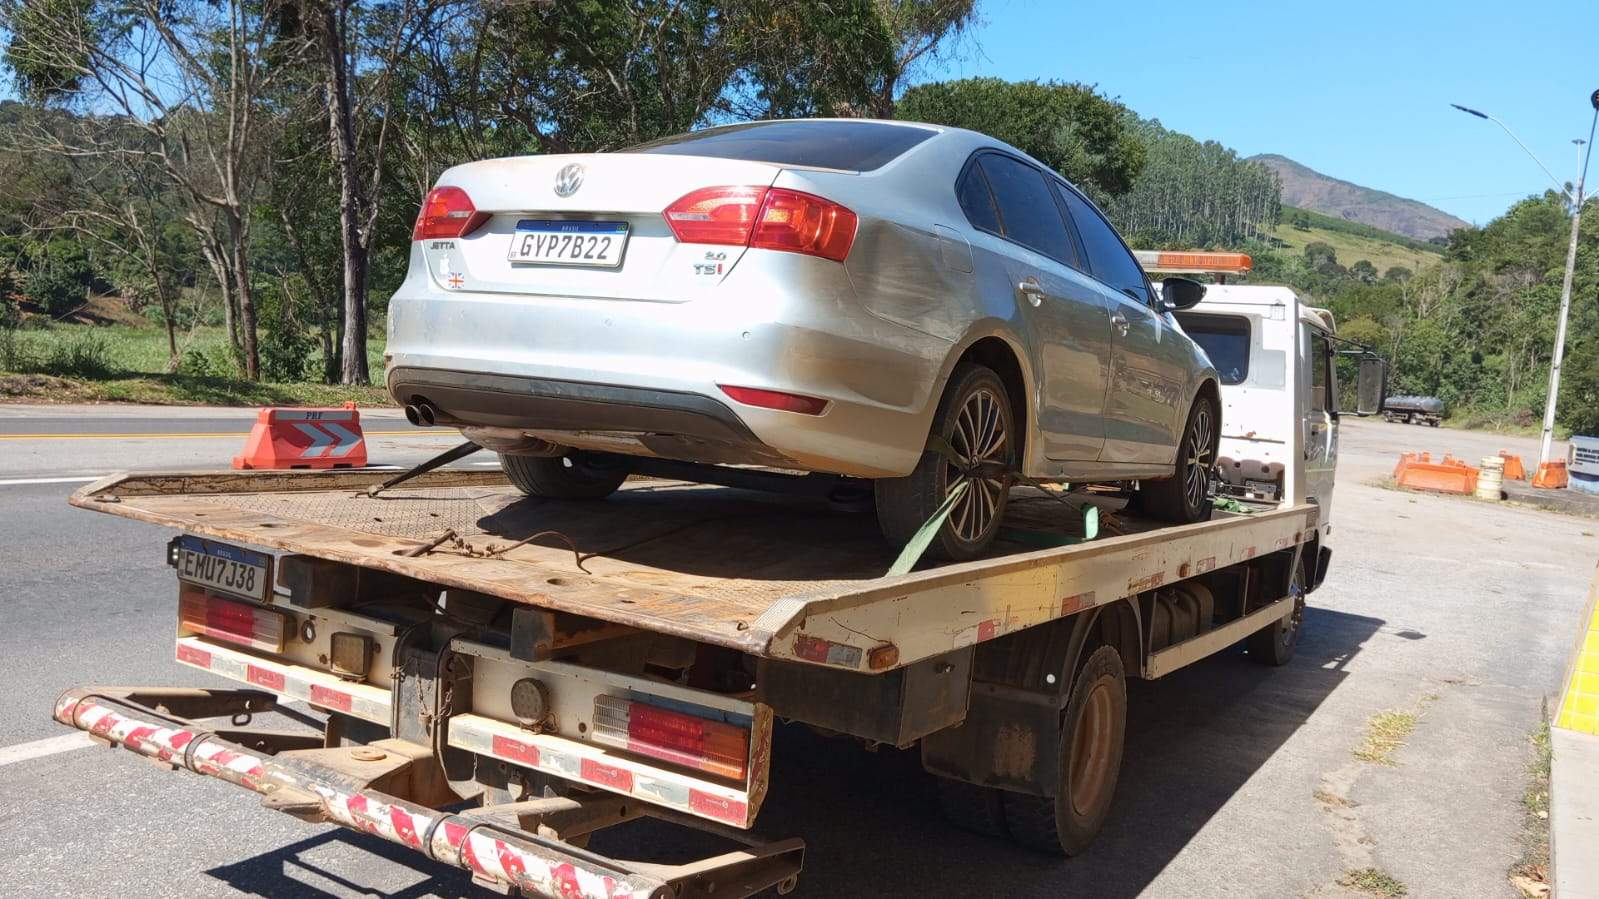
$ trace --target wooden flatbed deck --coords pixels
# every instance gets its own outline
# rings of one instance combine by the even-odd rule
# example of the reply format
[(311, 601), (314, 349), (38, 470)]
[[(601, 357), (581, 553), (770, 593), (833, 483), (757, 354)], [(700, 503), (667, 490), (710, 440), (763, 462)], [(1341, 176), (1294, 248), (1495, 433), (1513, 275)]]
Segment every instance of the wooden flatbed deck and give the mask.
[[(752, 654), (858, 670), (886, 670), (1309, 540), (1318, 514), (1315, 506), (1302, 506), (1170, 527), (1117, 515), (1113, 535), (1078, 545), (1033, 549), (1014, 541), (996, 543), (993, 558), (884, 578), (893, 557), (869, 512), (835, 510), (823, 501), (677, 482), (632, 481), (605, 502), (571, 503), (523, 497), (497, 472), (440, 470), (371, 498), (362, 492), (389, 472), (263, 472), (111, 476), (73, 494), (73, 505), (229, 541), (397, 573), (433, 583), (741, 650)], [(1082, 514), (1041, 491), (1017, 487), (1005, 525), (1044, 542), (1079, 531)], [(412, 555), (450, 530), (458, 537), (416, 557)], [(893, 661), (871, 669), (867, 658)]]

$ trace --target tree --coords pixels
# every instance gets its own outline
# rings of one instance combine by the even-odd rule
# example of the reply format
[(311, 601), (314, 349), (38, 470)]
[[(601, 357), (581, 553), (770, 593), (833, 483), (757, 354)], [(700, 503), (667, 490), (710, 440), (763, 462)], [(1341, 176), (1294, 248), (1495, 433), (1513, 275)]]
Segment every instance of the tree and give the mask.
[(1374, 265), (1368, 260), (1362, 259), (1355, 262), (1349, 269), (1350, 275), (1367, 284), (1375, 283), (1377, 279), (1377, 271)]
[(1391, 283), (1403, 283), (1408, 281), (1413, 277), (1414, 273), (1410, 268), (1400, 265), (1393, 265), (1383, 273), (1383, 281)]
[(1009, 82), (994, 78), (976, 78), (922, 85), (907, 90), (894, 112), (898, 118), (959, 127), (983, 132), (1017, 147), (1100, 199), (1126, 193), (1146, 162), (1145, 147), (1127, 126), (1126, 108), (1085, 85), (1035, 81)]
[(1337, 263), (1336, 250), (1330, 245), (1324, 242), (1317, 241), (1306, 244), (1302, 254), (1308, 268), (1315, 270), (1327, 265)]
[(1186, 135), (1167, 130), (1154, 120), (1144, 121), (1128, 113), (1129, 126), (1147, 149), (1147, 162), (1134, 181), (1132, 189), (1106, 203), (1106, 211), (1128, 240), (1146, 245), (1191, 248), (1198, 246), (1235, 246), (1243, 241), (1264, 238), (1281, 214), (1279, 177), (1260, 163), (1239, 159), (1234, 151), (1210, 140), (1202, 143)]
[(249, 378), (258, 376), (259, 358), (249, 256), (252, 213), (261, 176), (263, 133), (272, 126), (274, 111), (262, 103), (285, 61), (304, 51), (303, 44), (279, 31), (289, 12), (281, 0), (134, 0), (125, 3), (106, 0), (0, 0), (0, 28), (10, 33), (4, 56), (24, 95), (40, 103), (111, 111), (124, 123), (145, 133), (139, 142), (106, 141), (91, 117), (79, 121), (76, 131), (63, 135), (38, 130), (12, 137), (18, 146), (71, 158), (109, 161), (135, 158), (153, 165), (184, 200), (186, 219), (209, 266), (228, 299), (230, 332)]
[(878, 80), (871, 106), (871, 115), (880, 118), (896, 117), (896, 96), (907, 79), (930, 63), (936, 61), (976, 23), (977, 0), (873, 0), (881, 24), (893, 46), (889, 65)]
[(340, 383), (369, 384), (367, 353), (367, 300), (371, 256), (380, 207), (390, 133), (405, 127), (401, 119), (411, 111), (402, 104), (395, 74), (400, 60), (413, 53), (423, 33), (431, 29), (440, 4), (431, 0), (403, 0), (390, 4), (363, 4), (350, 0), (324, 0), (305, 8), (310, 14), (307, 29), (316, 46), (332, 164), (338, 190), (339, 230), (342, 247), (342, 281)]

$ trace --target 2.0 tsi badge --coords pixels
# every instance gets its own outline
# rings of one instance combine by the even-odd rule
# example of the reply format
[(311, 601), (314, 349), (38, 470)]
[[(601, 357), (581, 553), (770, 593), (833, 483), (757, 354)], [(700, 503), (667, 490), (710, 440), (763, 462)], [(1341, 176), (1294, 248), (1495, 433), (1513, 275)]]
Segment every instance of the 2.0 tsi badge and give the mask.
[(570, 163), (559, 170), (556, 176), (554, 190), (557, 195), (564, 198), (572, 195), (582, 186), (584, 174), (584, 167), (578, 163)]

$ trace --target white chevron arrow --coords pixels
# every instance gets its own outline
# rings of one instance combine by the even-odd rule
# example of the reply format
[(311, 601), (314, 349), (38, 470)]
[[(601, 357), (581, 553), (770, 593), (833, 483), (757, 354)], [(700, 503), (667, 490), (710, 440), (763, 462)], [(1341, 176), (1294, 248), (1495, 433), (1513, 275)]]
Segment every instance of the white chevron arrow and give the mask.
[(313, 424), (298, 423), (293, 426), (303, 434), (310, 438), (312, 442), (302, 455), (303, 458), (320, 458), (334, 443), (334, 437)]
[(325, 421), (320, 423), (322, 428), (332, 433), (338, 444), (328, 451), (328, 457), (339, 458), (348, 455), (361, 442), (361, 435), (353, 432), (344, 426), (335, 422)]

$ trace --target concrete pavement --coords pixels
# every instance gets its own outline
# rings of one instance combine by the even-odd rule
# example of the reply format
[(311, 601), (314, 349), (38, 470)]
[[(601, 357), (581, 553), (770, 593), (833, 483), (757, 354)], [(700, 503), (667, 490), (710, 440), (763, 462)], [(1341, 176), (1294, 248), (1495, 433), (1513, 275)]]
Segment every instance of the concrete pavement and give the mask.
[[(1299, 656), (1285, 669), (1264, 670), (1239, 655), (1219, 655), (1159, 682), (1131, 684), (1126, 756), (1115, 808), (1100, 841), (1085, 855), (1066, 863), (953, 829), (937, 818), (932, 792), (913, 752), (870, 752), (796, 728), (781, 728), (762, 830), (774, 836), (801, 835), (810, 842), (800, 896), (1050, 895), (1192, 897), (1362, 896), (1338, 882), (1351, 872), (1374, 867), (1407, 886), (1409, 897), (1515, 897), (1505, 873), (1520, 853), (1521, 795), (1542, 699), (1555, 696), (1598, 543), (1592, 521), (1373, 487), (1403, 448), (1475, 454), (1478, 435), (1346, 419), (1332, 537), (1335, 559), (1326, 586), (1312, 596)], [(216, 684), (170, 661), (175, 589), (160, 556), (167, 532), (65, 507), (70, 484), (0, 485), (0, 648), (9, 689), (0, 692), (0, 818), (12, 837), (0, 846), (1, 894), (122, 895), (452, 896), (472, 892), (463, 876), (367, 838), (261, 810), (241, 791), (210, 779), (160, 772), (122, 752), (95, 748), (28, 754), (66, 731), (49, 720), (49, 703), (62, 688), (82, 683)], [(27, 457), (12, 452), (22, 441), (0, 441), (0, 481), (121, 461), (119, 468), (179, 467), (196, 458), (221, 466), (243, 440), (239, 439), (59, 440)], [(645, 820), (596, 836), (592, 848), (624, 857), (669, 860), (715, 848), (708, 838)], [(1355, 759), (1370, 717), (1387, 709), (1416, 714), (1414, 729), (1386, 766)], [(426, 455), (410, 438), (397, 437), (377, 462)], [(106, 434), (140, 415), (125, 411), (119, 421), (84, 423)], [(1489, 436), (1487, 452), (1531, 444)], [(31, 433), (16, 425), (0, 406), (0, 433)]]

